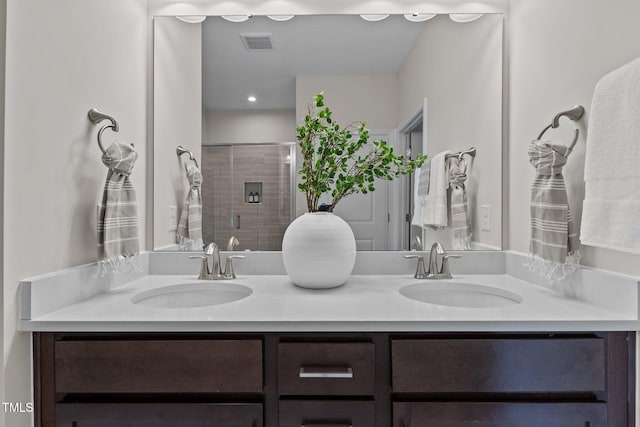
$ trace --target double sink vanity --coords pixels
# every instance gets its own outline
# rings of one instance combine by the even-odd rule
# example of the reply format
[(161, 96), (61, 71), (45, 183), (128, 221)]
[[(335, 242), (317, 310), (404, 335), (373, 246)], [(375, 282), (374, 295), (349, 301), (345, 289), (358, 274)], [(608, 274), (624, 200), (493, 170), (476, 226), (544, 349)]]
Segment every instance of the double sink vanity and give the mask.
[(415, 261), (402, 258), (410, 252), (358, 252), (354, 273), (343, 287), (313, 291), (297, 287), (285, 276), (279, 252), (245, 253), (246, 258), (237, 262), (235, 280), (197, 280), (197, 266), (183, 253), (143, 253), (144, 272), (116, 278), (95, 278), (95, 266), (85, 266), (21, 282), (21, 329), (33, 332), (36, 426), (137, 426), (141, 425), (246, 427), (275, 426), (439, 427), (446, 426), (634, 426), (635, 376), (635, 331), (638, 326), (638, 282), (631, 278), (583, 268), (559, 287), (536, 282), (525, 265), (527, 259), (514, 253), (473, 251), (451, 262), (452, 279), (422, 280), (414, 278)]

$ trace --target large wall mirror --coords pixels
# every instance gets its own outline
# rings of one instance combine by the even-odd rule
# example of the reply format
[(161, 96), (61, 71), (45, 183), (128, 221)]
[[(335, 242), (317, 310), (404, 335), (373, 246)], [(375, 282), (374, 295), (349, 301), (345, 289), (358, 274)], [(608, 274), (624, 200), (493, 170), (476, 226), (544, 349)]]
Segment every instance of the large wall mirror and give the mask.
[[(373, 22), (358, 15), (331, 15), (227, 17), (209, 16), (203, 21), (170, 16), (154, 17), (154, 241), (155, 250), (176, 250), (176, 226), (188, 187), (185, 171), (190, 155), (177, 156), (176, 147), (181, 145), (193, 153), (203, 173), (203, 242), (214, 241), (223, 249), (234, 235), (239, 243), (237, 250), (280, 250), (283, 233), (291, 220), (305, 211), (304, 195), (296, 189), (297, 167), (300, 163), (296, 140), (296, 124), (302, 121), (314, 93), (322, 92), (338, 123), (365, 121), (374, 138), (390, 141), (396, 151), (413, 155), (423, 152), (431, 158), (444, 151), (459, 153), (473, 148), (475, 156), (464, 154), (462, 162), (451, 160), (465, 172), (464, 184), (472, 233), (470, 249), (502, 249), (502, 130), (503, 14), (485, 14), (480, 16), (439, 14), (435, 16), (393, 15)], [(415, 208), (420, 199), (414, 175), (377, 183), (375, 192), (347, 198), (335, 209), (353, 228), (359, 250), (408, 250), (420, 242), (425, 248), (438, 239), (449, 249), (458, 249), (451, 227), (435, 229), (420, 223)]]

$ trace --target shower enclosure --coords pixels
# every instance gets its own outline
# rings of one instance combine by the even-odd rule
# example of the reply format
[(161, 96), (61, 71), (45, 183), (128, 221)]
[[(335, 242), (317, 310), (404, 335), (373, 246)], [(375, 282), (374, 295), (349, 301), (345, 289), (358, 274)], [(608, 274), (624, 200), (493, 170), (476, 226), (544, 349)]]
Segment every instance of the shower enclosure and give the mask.
[(205, 243), (214, 242), (224, 249), (231, 236), (236, 236), (240, 243), (236, 250), (252, 250), (275, 251), (281, 250), (282, 238), (287, 227), (295, 216), (295, 203), (293, 186), (295, 185), (295, 145), (291, 143), (272, 143), (268, 144), (230, 144), (202, 145), (202, 169), (204, 180), (202, 185), (203, 199), (203, 238)]

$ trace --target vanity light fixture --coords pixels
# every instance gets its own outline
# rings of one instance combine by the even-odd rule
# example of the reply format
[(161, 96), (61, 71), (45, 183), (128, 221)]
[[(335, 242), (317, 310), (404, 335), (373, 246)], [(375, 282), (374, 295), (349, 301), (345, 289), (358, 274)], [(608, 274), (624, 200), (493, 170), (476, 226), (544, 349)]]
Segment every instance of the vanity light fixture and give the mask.
[(245, 15), (221, 15), (221, 19), (222, 18), (230, 22), (232, 22), (239, 23), (244, 22), (251, 18), (252, 16), (251, 14), (247, 14)]
[(413, 22), (424, 22), (433, 18), (438, 14), (415, 13), (411, 13), (413, 14), (405, 14), (403, 15), (406, 20)]
[(361, 18), (367, 21), (373, 22), (380, 21), (381, 21), (389, 17), (389, 14), (360, 14)]
[(184, 22), (193, 24), (198, 23), (205, 21), (206, 17), (207, 16), (201, 15), (186, 15), (182, 16), (176, 16), (176, 18)]
[(474, 21), (481, 18), (484, 14), (479, 14), (457, 13), (452, 13), (448, 15), (452, 21), (460, 23), (465, 23)]
[(275, 21), (277, 21), (281, 22), (290, 20), (296, 15), (267, 15), (267, 17)]
[(257, 101), (257, 98), (255, 96), (251, 95), (246, 99), (250, 102), (253, 103)]

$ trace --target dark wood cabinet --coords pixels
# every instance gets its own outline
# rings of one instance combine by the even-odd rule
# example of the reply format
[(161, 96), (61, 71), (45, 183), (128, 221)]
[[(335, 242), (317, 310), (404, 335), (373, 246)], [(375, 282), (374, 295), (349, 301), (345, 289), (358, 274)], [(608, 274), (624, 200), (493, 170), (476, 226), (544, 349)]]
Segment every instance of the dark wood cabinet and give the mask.
[(635, 332), (606, 332), (602, 333), (257, 333), (246, 334), (168, 333), (34, 333), (35, 427), (202, 427), (468, 427), (635, 427)]
[(55, 343), (55, 388), (57, 393), (207, 393), (216, 392), (237, 393), (262, 392), (262, 342), (258, 340), (64, 340)]
[(342, 343), (323, 342), (321, 343), (280, 343), (278, 347), (278, 384), (280, 395), (313, 395), (317, 396), (326, 395), (357, 395), (362, 396), (373, 395), (375, 374), (374, 359), (374, 343)]
[(423, 402), (419, 403), (393, 403), (393, 427), (607, 427), (607, 405), (603, 403), (557, 403), (485, 402)]
[(605, 348), (604, 339), (587, 337), (558, 339), (543, 337), (539, 338), (447, 339), (392, 340), (392, 376), (393, 390), (397, 392), (422, 393), (472, 392), (499, 393), (558, 393), (603, 391), (605, 387)]
[(311, 401), (307, 400), (300, 401), (294, 400), (281, 400), (279, 404), (279, 427), (346, 427), (350, 426), (355, 427), (371, 427), (375, 425), (375, 409), (373, 401), (351, 401), (315, 400)]
[(56, 409), (57, 417), (56, 427), (225, 427), (263, 427), (263, 409), (261, 404), (187, 404), (159, 403), (134, 404), (128, 403), (106, 404), (98, 404), (83, 403), (79, 404), (59, 404)]

